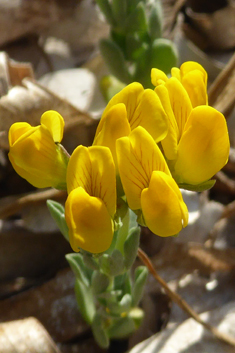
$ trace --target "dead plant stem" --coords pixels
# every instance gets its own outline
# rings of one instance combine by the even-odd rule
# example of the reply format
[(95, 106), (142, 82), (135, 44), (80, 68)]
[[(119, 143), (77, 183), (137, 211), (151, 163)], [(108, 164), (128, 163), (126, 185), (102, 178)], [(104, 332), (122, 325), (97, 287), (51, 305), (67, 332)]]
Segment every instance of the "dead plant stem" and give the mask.
[(138, 250), (138, 256), (143, 263), (148, 269), (149, 271), (164, 289), (167, 295), (184, 311), (191, 317), (196, 321), (199, 323), (212, 333), (217, 339), (221, 340), (230, 345), (235, 346), (235, 338), (232, 337), (226, 334), (221, 332), (215, 327), (202, 320), (199, 315), (195, 312), (183, 298), (175, 292), (171, 290), (167, 284), (159, 275), (155, 269), (150, 259), (144, 251), (140, 248)]

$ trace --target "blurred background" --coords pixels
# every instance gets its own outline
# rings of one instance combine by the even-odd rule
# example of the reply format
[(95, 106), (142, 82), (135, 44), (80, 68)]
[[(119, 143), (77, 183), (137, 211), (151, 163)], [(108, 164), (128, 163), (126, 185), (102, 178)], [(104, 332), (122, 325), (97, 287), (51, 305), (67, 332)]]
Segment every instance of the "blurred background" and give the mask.
[[(136, 50), (123, 61), (118, 61), (118, 50), (111, 66), (107, 60), (108, 43), (99, 41), (112, 37), (116, 43), (127, 34), (127, 26), (119, 37), (121, 27), (114, 26), (98, 5), (101, 1), (83, 0), (0, 0), (0, 353), (83, 353), (104, 352), (95, 342), (90, 329), (81, 317), (77, 307), (74, 291), (74, 276), (65, 259), (65, 254), (71, 252), (70, 246), (59, 232), (46, 207), (46, 200), (50, 199), (65, 203), (66, 193), (55, 189), (37, 190), (16, 174), (8, 159), (8, 129), (16, 121), (26, 121), (33, 125), (38, 125), (42, 113), (50, 109), (57, 110), (65, 119), (65, 134), (62, 143), (70, 153), (80, 144), (91, 145), (99, 119), (109, 98), (131, 80), (140, 80), (147, 88), (150, 67), (143, 66), (151, 56), (150, 64), (165, 70), (168, 75), (171, 65), (178, 66), (183, 62), (190, 60), (199, 62), (208, 72), (208, 88), (209, 104), (222, 112), (227, 120), (231, 142), (230, 158), (227, 165), (215, 176), (216, 184), (211, 190), (200, 193), (183, 191), (183, 196), (190, 213), (189, 224), (177, 238), (159, 238), (142, 228), (141, 247), (151, 258), (159, 273), (173, 290), (179, 293), (197, 313), (224, 332), (235, 337), (235, 121), (235, 1), (185, 0), (133, 0), (133, 11), (137, 8), (144, 8), (147, 18), (152, 18), (152, 8), (161, 8), (155, 17), (148, 22), (148, 35), (139, 34), (139, 17), (125, 21), (137, 25), (129, 29), (142, 56), (140, 61)], [(150, 275), (142, 303), (146, 314), (144, 322), (138, 331), (127, 340), (112, 343), (108, 352), (151, 352), (168, 353), (171, 346), (175, 353), (214, 352), (232, 352), (235, 348), (218, 341), (207, 333), (170, 300), (156, 281)], [(117, 68), (125, 68), (126, 62), (138, 60), (136, 72), (141, 75), (133, 74), (130, 64), (127, 73)], [(161, 42), (148, 41), (150, 37)], [(125, 57), (127, 52), (119, 45)]]

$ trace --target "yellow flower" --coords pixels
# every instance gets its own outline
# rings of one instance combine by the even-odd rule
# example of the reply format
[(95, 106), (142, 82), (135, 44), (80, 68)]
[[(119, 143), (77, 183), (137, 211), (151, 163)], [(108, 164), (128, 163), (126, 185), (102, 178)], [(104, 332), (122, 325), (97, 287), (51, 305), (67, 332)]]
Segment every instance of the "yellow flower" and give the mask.
[[(175, 67), (171, 71), (172, 77), (174, 77), (180, 81), (187, 92), (191, 102), (193, 108), (199, 105), (208, 105), (207, 86), (207, 74), (203, 67), (199, 64), (195, 62), (189, 61), (181, 65), (180, 69)], [(153, 85), (157, 86), (163, 82), (167, 82), (168, 78), (163, 71), (158, 69), (154, 68), (151, 71), (151, 80)]]
[[(181, 69), (181, 81), (175, 77), (165, 80), (159, 79), (155, 91), (160, 99), (163, 106), (168, 117), (169, 124), (168, 133), (165, 139), (161, 141), (164, 153), (169, 162), (173, 176), (178, 183), (184, 183), (194, 185), (200, 184), (208, 180), (222, 168), (227, 163), (229, 152), (229, 140), (227, 127), (225, 119), (221, 113), (205, 104), (206, 99), (204, 90), (205, 86), (205, 77), (200, 70), (196, 69), (188, 72)], [(190, 79), (195, 79), (195, 89), (190, 91), (187, 87), (190, 87)], [(194, 78), (198, 76), (198, 81)], [(199, 104), (203, 102), (204, 106)]]
[(80, 247), (81, 248), (92, 253), (99, 253), (108, 249), (111, 244), (113, 236), (113, 220), (116, 210), (116, 182), (115, 167), (111, 152), (107, 147), (99, 146), (86, 147), (82, 146), (78, 146), (74, 151), (69, 161), (67, 172), (67, 179), (68, 197), (65, 206), (65, 217), (69, 230), (70, 244), (74, 251), (78, 252)]
[(129, 207), (134, 211), (141, 210), (144, 218), (145, 223), (153, 233), (163, 237), (170, 236), (177, 234), (181, 229), (187, 225), (188, 219), (188, 212), (179, 189), (176, 183), (172, 177), (164, 158), (158, 146), (148, 132), (143, 127), (138, 127), (132, 131), (128, 137), (123, 137), (117, 140), (117, 153), (119, 172)]
[(168, 127), (166, 114), (157, 95), (150, 89), (144, 89), (140, 83), (135, 82), (130, 84), (112, 98), (104, 111), (97, 129), (93, 145), (97, 145), (109, 147), (112, 153), (116, 166), (116, 140), (121, 137), (128, 136), (131, 131), (138, 126), (141, 126), (147, 130), (153, 137), (156, 142), (161, 141), (166, 136)]
[(66, 171), (68, 158), (62, 149), (59, 144), (63, 137), (64, 121), (60, 114), (55, 111), (46, 111), (41, 118), (41, 126), (33, 127), (29, 124), (25, 122), (14, 123), (9, 130), (9, 142), (10, 150), (8, 156), (16, 172), (34, 186), (39, 188), (52, 187), (60, 189), (66, 189)]

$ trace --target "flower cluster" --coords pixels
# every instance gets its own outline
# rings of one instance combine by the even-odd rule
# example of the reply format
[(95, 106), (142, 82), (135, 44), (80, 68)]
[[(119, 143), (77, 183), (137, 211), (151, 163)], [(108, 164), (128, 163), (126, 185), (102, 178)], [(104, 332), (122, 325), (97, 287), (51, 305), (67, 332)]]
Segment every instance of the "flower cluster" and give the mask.
[(68, 160), (60, 144), (63, 133), (63, 119), (57, 112), (49, 111), (43, 114), (40, 127), (33, 127), (25, 123), (13, 124), (9, 132), (10, 151), (8, 156), (17, 173), (37, 187), (67, 188), (68, 196), (65, 207), (65, 217), (69, 230), (70, 243), (74, 251), (79, 251), (80, 248), (92, 253), (102, 253), (110, 247), (119, 214), (117, 205), (124, 202), (137, 214), (139, 223), (146, 226), (155, 234), (165, 237), (177, 234), (188, 223), (188, 211), (181, 194), (179, 187), (200, 189), (226, 164), (229, 152), (229, 141), (226, 121), (222, 114), (208, 105), (207, 92), (207, 75), (202, 66), (194, 62), (186, 62), (179, 69), (172, 68), (172, 77), (168, 78), (163, 72), (157, 69), (152, 69), (151, 78), (154, 89), (144, 89), (140, 83), (135, 82), (128, 85), (111, 99), (101, 117), (92, 147), (78, 146)]

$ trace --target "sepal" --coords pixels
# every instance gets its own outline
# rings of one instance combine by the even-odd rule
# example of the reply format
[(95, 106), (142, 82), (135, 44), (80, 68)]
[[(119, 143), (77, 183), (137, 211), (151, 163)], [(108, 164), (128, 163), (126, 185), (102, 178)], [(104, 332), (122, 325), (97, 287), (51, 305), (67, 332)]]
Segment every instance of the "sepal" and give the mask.
[(90, 269), (94, 270), (98, 270), (99, 268), (99, 266), (97, 262), (93, 256), (92, 254), (82, 251), (83, 257), (84, 265)]
[(214, 185), (216, 181), (217, 180), (211, 179), (213, 180), (209, 180), (197, 185), (192, 185), (184, 183), (180, 183), (178, 184), (179, 188), (191, 191), (201, 192), (207, 190), (211, 189)]

